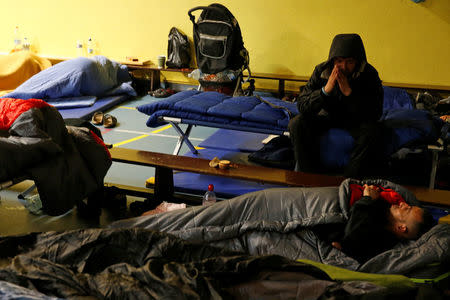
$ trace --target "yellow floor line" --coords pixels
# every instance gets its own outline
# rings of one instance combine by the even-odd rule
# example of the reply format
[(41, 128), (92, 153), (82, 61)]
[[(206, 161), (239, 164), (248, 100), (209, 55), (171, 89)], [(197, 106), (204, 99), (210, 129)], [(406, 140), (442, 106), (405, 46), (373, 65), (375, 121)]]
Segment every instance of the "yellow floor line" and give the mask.
[(158, 133), (167, 129), (171, 128), (173, 126), (169, 124), (170, 125), (167, 125), (159, 129), (155, 130), (150, 133), (154, 133), (152, 134), (157, 133)]
[(119, 108), (128, 109), (133, 110), (137, 110), (135, 109), (137, 108), (133, 107), (119, 106)]
[(155, 177), (153, 176), (149, 178), (148, 178), (145, 183), (146, 183), (146, 187), (150, 187), (155, 184)]
[(113, 143), (113, 147), (115, 147), (120, 146), (137, 140), (150, 136), (147, 134), (146, 134), (130, 139), (114, 144)]
[(150, 136), (150, 134), (158, 133), (162, 131), (170, 128), (171, 126), (172, 125), (167, 125), (159, 129), (153, 131), (149, 134), (145, 134), (138, 136), (134, 138), (129, 139), (112, 145), (115, 147), (123, 145), (140, 139)]

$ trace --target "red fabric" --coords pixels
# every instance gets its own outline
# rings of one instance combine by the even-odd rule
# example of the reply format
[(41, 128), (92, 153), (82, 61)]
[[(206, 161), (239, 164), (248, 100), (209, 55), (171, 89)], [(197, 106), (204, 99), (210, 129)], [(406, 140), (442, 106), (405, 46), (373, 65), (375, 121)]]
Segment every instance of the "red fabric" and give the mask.
[(105, 144), (102, 139), (97, 136), (91, 129), (90, 132), (90, 133), (93, 138), (94, 138), (95, 142), (99, 144), (104, 147), (105, 150), (108, 155), (109, 158), (112, 159), (110, 152)]
[(9, 130), (12, 125), (15, 121), (23, 112), (27, 111), (32, 108), (40, 108), (45, 107), (50, 105), (44, 101), (39, 99), (28, 99), (28, 100), (9, 98), (0, 99), (0, 130)]
[[(394, 190), (377, 186), (380, 190), (380, 198), (385, 201), (391, 204), (392, 205), (397, 205), (402, 202), (406, 202), (405, 201), (401, 195)], [(360, 185), (356, 184), (350, 184), (351, 196), (350, 203), (350, 207), (357, 201), (363, 197), (363, 195), (364, 187)]]

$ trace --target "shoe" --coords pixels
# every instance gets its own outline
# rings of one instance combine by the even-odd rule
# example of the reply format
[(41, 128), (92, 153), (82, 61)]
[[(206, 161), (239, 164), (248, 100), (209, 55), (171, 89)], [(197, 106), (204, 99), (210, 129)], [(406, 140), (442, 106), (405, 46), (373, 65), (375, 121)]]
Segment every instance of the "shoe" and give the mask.
[(159, 95), (165, 90), (161, 88), (159, 88), (153, 91), (148, 92), (149, 95), (155, 97), (158, 95)]
[(175, 91), (169, 88), (167, 89), (165, 89), (160, 88), (152, 92), (149, 92), (150, 95), (156, 98), (165, 98), (174, 94), (175, 94)]
[(105, 114), (103, 118), (103, 124), (105, 128), (112, 128), (116, 126), (117, 124), (117, 119), (113, 116), (109, 114)]
[(91, 122), (95, 125), (101, 125), (103, 124), (104, 114), (101, 112), (95, 112), (93, 116), (92, 115), (92, 119)]

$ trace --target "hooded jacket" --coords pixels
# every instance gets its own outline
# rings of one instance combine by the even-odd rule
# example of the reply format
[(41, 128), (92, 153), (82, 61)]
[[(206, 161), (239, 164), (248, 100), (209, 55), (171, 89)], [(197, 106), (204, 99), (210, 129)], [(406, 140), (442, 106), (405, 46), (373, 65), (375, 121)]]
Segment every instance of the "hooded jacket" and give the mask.
[[(315, 115), (319, 114), (328, 116), (331, 120), (335, 121), (337, 126), (357, 126), (362, 123), (368, 121), (376, 121), (381, 117), (383, 105), (383, 91), (381, 81), (375, 68), (367, 62), (365, 50), (363, 43), (359, 35), (355, 34), (339, 34), (334, 38), (330, 48), (328, 60), (316, 66), (310, 79), (303, 89), (297, 101), (298, 110), (302, 114)], [(352, 92), (348, 97), (342, 94), (337, 83), (329, 96), (323, 93), (322, 89), (326, 84), (334, 66), (334, 59), (337, 57), (352, 57), (357, 60), (357, 64), (352, 75), (348, 79)]]

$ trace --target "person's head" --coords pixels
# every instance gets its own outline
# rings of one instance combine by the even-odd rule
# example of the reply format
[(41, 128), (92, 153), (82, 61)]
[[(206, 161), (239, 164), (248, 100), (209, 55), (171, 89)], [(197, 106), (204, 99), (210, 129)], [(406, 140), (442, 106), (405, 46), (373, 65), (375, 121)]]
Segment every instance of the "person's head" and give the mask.
[(401, 202), (400, 204), (396, 205), (391, 205), (388, 216), (388, 230), (392, 232), (397, 238), (410, 240), (419, 238), (422, 234), (429, 230), (434, 224), (433, 218), (429, 212), (423, 208), (416, 206), (411, 206), (405, 202)]
[(329, 62), (339, 67), (343, 71), (346, 76), (350, 76), (352, 74), (356, 71), (363, 68), (366, 62), (366, 57), (364, 45), (361, 38), (358, 34), (339, 34), (334, 37), (331, 45), (329, 53)]
[(344, 57), (338, 56), (340, 57), (335, 57), (333, 60), (333, 64), (338, 67), (340, 71), (342, 71), (344, 75), (348, 77), (349, 76), (353, 73), (355, 69), (357, 64), (357, 60), (355, 58), (351, 57)]

